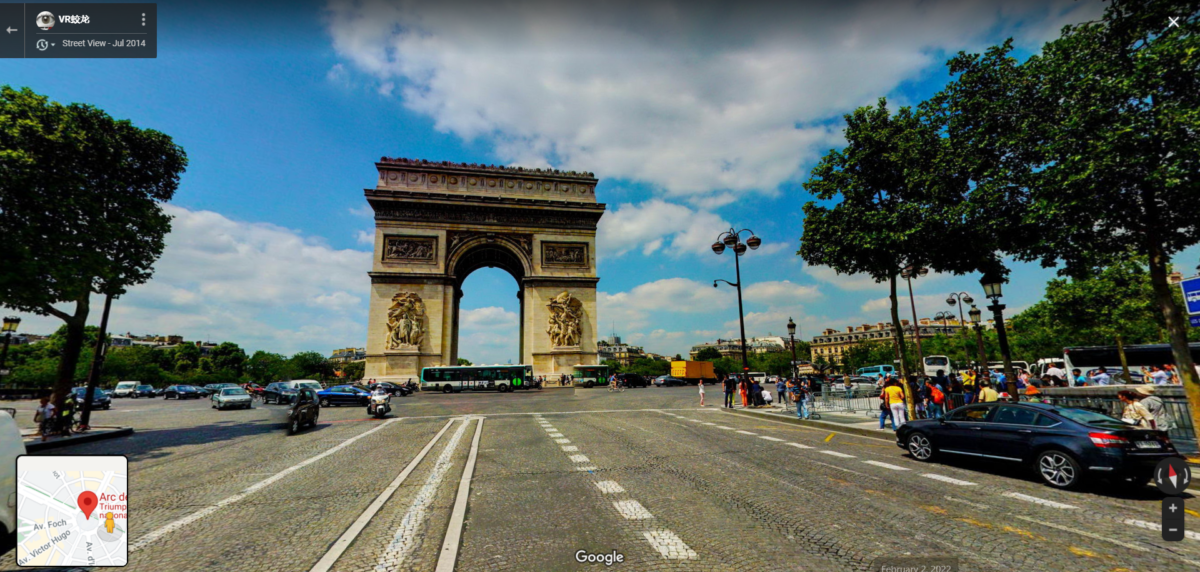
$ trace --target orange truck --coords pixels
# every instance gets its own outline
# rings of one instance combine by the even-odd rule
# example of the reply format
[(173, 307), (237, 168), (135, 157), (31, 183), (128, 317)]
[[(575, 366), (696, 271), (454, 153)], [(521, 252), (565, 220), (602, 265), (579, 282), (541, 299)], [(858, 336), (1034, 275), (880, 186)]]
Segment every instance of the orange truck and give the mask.
[(704, 361), (671, 361), (671, 376), (695, 383), (702, 380), (706, 383), (713, 383), (717, 381), (712, 362)]

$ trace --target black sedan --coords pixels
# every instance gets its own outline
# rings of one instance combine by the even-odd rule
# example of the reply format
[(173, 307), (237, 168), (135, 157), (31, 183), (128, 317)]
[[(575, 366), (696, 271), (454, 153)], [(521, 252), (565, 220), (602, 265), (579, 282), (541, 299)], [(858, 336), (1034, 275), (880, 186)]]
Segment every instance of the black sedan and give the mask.
[(152, 385), (138, 385), (132, 393), (131, 396), (135, 398), (142, 397), (154, 397), (157, 395), (157, 391)]
[(372, 391), (378, 387), (383, 387), (385, 391), (386, 391), (393, 396), (398, 397), (402, 397), (407, 396), (413, 392), (410, 388), (403, 385), (395, 384), (388, 382), (378, 382), (380, 383), (373, 384), (367, 387)]
[(897, 431), (897, 444), (919, 461), (931, 461), (940, 456), (967, 457), (1028, 465), (1049, 486), (1065, 489), (1075, 487), (1086, 479), (1099, 477), (1140, 486), (1148, 482), (1157, 463), (1165, 457), (1179, 456), (1165, 432), (1141, 429), (1104, 414), (1088, 410), (1037, 403), (991, 403), (967, 405), (954, 410), (943, 419), (916, 420), (905, 424)]
[(653, 385), (660, 387), (689, 385), (686, 381), (682, 379), (667, 375), (656, 377)]
[(336, 386), (316, 392), (321, 407), (328, 407), (332, 405), (344, 405), (365, 406), (369, 403), (370, 394), (369, 392), (359, 388), (347, 385)]
[[(111, 408), (112, 398), (97, 387), (93, 392), (93, 400), (92, 404), (93, 409), (103, 409), (107, 410)], [(82, 408), (82, 405), (85, 399), (87, 387), (77, 387), (73, 389), (78, 407)]]
[(175, 398), (180, 400), (193, 398), (198, 399), (203, 396), (199, 388), (188, 385), (173, 385), (166, 388), (163, 394), (164, 399), (168, 399)]
[(630, 373), (621, 373), (616, 376), (618, 380), (624, 383), (626, 387), (634, 388), (635, 387), (639, 387), (643, 388), (648, 387), (649, 383), (644, 377), (638, 374)]

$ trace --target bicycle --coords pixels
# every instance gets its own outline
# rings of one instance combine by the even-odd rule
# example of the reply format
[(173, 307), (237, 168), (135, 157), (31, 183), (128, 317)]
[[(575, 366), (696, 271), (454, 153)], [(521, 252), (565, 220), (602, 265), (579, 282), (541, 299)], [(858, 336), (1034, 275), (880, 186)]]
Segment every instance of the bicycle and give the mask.
[(608, 392), (624, 392), (625, 388), (624, 384), (618, 383), (610, 383), (608, 387)]

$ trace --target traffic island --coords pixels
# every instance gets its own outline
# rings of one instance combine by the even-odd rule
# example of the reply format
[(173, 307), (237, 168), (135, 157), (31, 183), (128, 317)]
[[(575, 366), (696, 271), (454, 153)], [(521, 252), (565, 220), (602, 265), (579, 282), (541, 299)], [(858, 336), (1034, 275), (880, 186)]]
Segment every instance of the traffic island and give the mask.
[(57, 436), (50, 436), (46, 441), (42, 441), (40, 436), (34, 435), (34, 430), (23, 430), (22, 435), (26, 451), (30, 453), (49, 450), (97, 441), (130, 436), (135, 431), (130, 427), (102, 426), (94, 426), (86, 432), (73, 434), (67, 437)]

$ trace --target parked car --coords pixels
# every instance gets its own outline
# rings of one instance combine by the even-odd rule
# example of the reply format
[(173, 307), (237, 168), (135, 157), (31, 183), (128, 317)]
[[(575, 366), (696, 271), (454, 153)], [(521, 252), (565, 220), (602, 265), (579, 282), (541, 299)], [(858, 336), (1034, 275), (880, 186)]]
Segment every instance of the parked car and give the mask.
[[(93, 393), (92, 410), (101, 409), (107, 410), (111, 409), (112, 399), (109, 395), (97, 387)], [(73, 390), (77, 404), (78, 411), (82, 409), (87, 389), (86, 387), (75, 387)]]
[(19, 427), (13, 417), (16, 409), (2, 409), (0, 413), (0, 499), (4, 499), (0, 506), (0, 543), (6, 548), (16, 546), (17, 521), (15, 512), (16, 508), (16, 486), (17, 478), (16, 471), (17, 457), (26, 454), (24, 442), (21, 436)]
[(138, 385), (135, 390), (131, 395), (132, 398), (145, 397), (152, 397), (156, 396), (158, 391), (152, 385)]
[(681, 386), (686, 385), (686, 382), (682, 379), (667, 375), (656, 377), (653, 384), (658, 387), (677, 386)]
[(168, 399), (175, 398), (181, 400), (195, 398), (200, 398), (203, 396), (199, 389), (193, 386), (187, 385), (173, 385), (166, 388), (163, 394), (164, 399)]
[(274, 402), (283, 404), (294, 402), (297, 393), (299, 389), (304, 388), (312, 389), (315, 393), (324, 389), (319, 382), (312, 380), (294, 380), (292, 381), (282, 381), (269, 384), (264, 390), (262, 395), (264, 403)]
[(113, 398), (128, 397), (135, 397), (135, 391), (140, 382), (134, 381), (123, 381), (118, 382), (113, 392)]
[(631, 387), (629, 388), (638, 387), (643, 388), (648, 387), (649, 383), (646, 378), (638, 374), (630, 373), (622, 373), (616, 375), (617, 379), (625, 383), (626, 387)]
[(211, 398), (213, 408), (220, 410), (228, 408), (243, 408), (247, 409), (251, 408), (252, 400), (250, 394), (243, 389), (235, 386), (222, 388), (216, 393)]
[(968, 457), (1029, 465), (1044, 483), (1055, 488), (1072, 488), (1093, 477), (1101, 477), (1141, 486), (1151, 480), (1156, 464), (1165, 457), (1179, 456), (1165, 432), (1141, 429), (1099, 412), (1076, 408), (1058, 407), (1041, 403), (991, 403), (966, 405), (952, 411), (943, 419), (917, 420), (906, 423), (897, 432), (897, 444), (919, 461), (932, 461), (940, 456)]
[(343, 405), (366, 406), (369, 401), (370, 392), (348, 385), (343, 385), (333, 387), (316, 392), (318, 398), (322, 407), (328, 407), (334, 405)]
[(239, 385), (232, 383), (219, 383), (217, 384), (208, 384), (203, 387), (203, 390), (209, 395), (214, 395), (218, 393), (223, 389), (228, 388), (235, 388)]
[(298, 432), (303, 428), (307, 426), (315, 427), (319, 416), (320, 406), (315, 390), (307, 387), (300, 387), (296, 392), (295, 402), (289, 411), (287, 421), (288, 421), (287, 430), (288, 435), (292, 435)]

